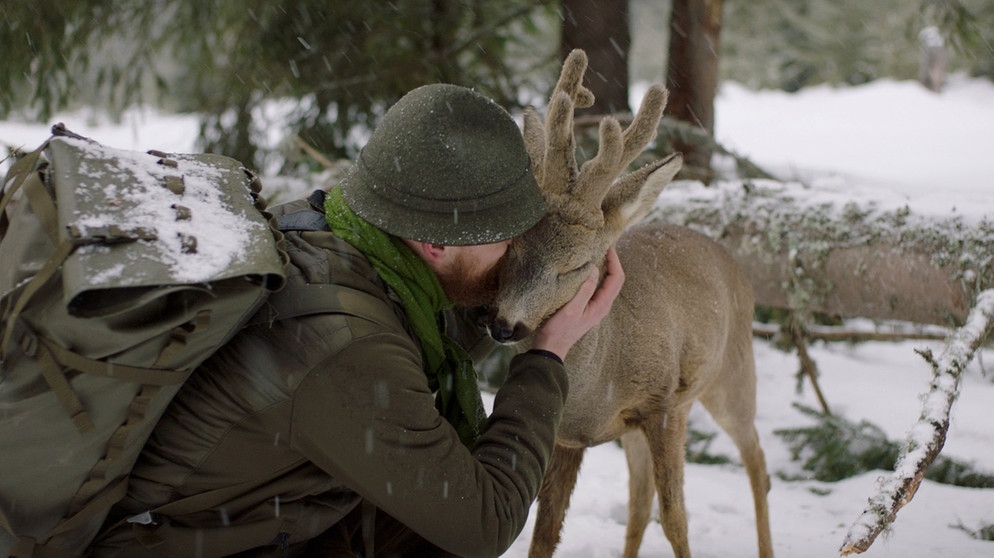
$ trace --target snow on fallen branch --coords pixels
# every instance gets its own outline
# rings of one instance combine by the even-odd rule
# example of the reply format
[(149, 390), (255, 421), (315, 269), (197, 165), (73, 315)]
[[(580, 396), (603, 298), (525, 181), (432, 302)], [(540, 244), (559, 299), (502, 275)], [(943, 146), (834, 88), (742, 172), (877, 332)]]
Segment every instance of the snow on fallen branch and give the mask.
[(925, 471), (942, 449), (949, 426), (951, 406), (959, 394), (961, 373), (985, 338), (994, 328), (994, 288), (981, 292), (965, 323), (948, 338), (941, 354), (936, 359), (929, 350), (917, 351), (933, 368), (934, 374), (927, 393), (924, 397), (921, 416), (909, 433), (903, 450), (896, 463), (893, 475), (879, 478), (877, 494), (870, 498), (867, 507), (849, 529), (840, 551), (843, 556), (861, 553), (868, 549), (879, 534), (895, 520), (897, 512), (913, 498), (924, 477)]
[(698, 182), (677, 181), (666, 187), (649, 219), (696, 228), (724, 246), (743, 267), (753, 287), (757, 305), (790, 309), (803, 317), (815, 311), (842, 316), (949, 326), (962, 324), (977, 293), (994, 287), (994, 220), (988, 216), (926, 213), (857, 191), (836, 191), (768, 180), (730, 180), (707, 187)]

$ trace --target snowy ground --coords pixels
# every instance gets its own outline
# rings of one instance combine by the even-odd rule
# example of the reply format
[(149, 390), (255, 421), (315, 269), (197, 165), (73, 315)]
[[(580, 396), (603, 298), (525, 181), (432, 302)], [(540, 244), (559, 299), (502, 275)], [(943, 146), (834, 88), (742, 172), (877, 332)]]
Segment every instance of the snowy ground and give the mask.
[[(990, 135), (994, 127), (994, 84), (955, 77), (943, 94), (934, 95), (912, 82), (880, 81), (856, 88), (815, 87), (795, 94), (751, 91), (726, 83), (717, 101), (717, 136), (727, 146), (786, 178), (800, 178), (817, 188), (878, 198), (928, 213), (958, 213), (977, 218), (994, 218), (994, 160)], [(772, 478), (770, 504), (775, 553), (782, 557), (834, 557), (850, 524), (858, 517), (882, 472), (871, 472), (837, 483), (781, 480), (776, 473), (796, 474), (800, 468), (774, 430), (807, 424), (808, 419), (792, 407), (793, 402), (818, 407), (809, 385), (799, 395), (795, 390), (796, 357), (755, 342), (759, 384), (759, 413), (757, 421)], [(811, 351), (822, 373), (821, 384), (832, 411), (854, 422), (865, 419), (883, 428), (892, 440), (902, 440), (919, 415), (919, 395), (926, 389), (931, 371), (913, 349), (929, 346), (938, 353), (942, 343), (904, 342), (892, 344), (814, 346)], [(994, 557), (994, 542), (975, 541), (962, 528), (977, 529), (994, 523), (994, 490), (963, 489), (925, 481), (912, 502), (900, 512), (893, 527), (864, 554), (868, 557)], [(626, 518), (627, 474), (622, 451), (612, 443), (588, 450), (557, 556), (579, 558), (620, 556)], [(696, 557), (734, 557), (755, 555), (755, 539), (749, 491), (743, 471), (737, 465), (688, 465), (686, 488), (691, 547)], [(989, 350), (965, 372), (961, 397), (956, 402), (944, 455), (973, 462), (986, 471), (994, 472), (994, 425), (990, 409), (994, 400), (994, 352)], [(73, 130), (119, 148), (193, 151), (197, 126), (194, 117), (163, 115), (148, 110), (128, 112), (120, 125), (87, 111), (61, 115), (51, 121), (63, 121)], [(48, 136), (47, 126), (0, 121), (1, 143), (32, 149)], [(672, 554), (657, 523), (649, 525), (641, 556), (666, 556)], [(531, 523), (506, 556), (526, 557)], [(692, 418), (695, 429), (716, 430), (705, 411), (695, 407)], [(736, 457), (729, 441), (722, 434), (709, 451)]]
[[(791, 405), (796, 401), (817, 409), (817, 404), (809, 385), (800, 396), (795, 391), (796, 358), (757, 341), (756, 350), (759, 397), (758, 427), (773, 479), (769, 497), (773, 540), (778, 557), (835, 557), (850, 525), (859, 516), (881, 473), (871, 472), (837, 483), (780, 480), (775, 473), (797, 474), (799, 468), (774, 430), (808, 423)], [(912, 350), (925, 343), (868, 344), (853, 348), (845, 346), (815, 347), (811, 352), (822, 372), (821, 386), (833, 412), (854, 421), (865, 419), (883, 428), (892, 439), (901, 439), (919, 414), (918, 397), (930, 378), (930, 370)], [(994, 555), (994, 543), (971, 539), (957, 524), (975, 529), (994, 522), (994, 490), (963, 489), (925, 481), (914, 500), (900, 512), (890, 535), (881, 536), (864, 555), (870, 557), (978, 557)], [(723, 558), (755, 555), (755, 535), (750, 491), (742, 467), (687, 464), (685, 491), (692, 553), (697, 557)], [(627, 499), (627, 472), (623, 452), (611, 443), (588, 450), (568, 516), (558, 556), (580, 558), (619, 556), (623, 546)], [(989, 409), (994, 398), (993, 369), (986, 378), (974, 363), (964, 380), (963, 392), (954, 409), (954, 416), (944, 454), (974, 461), (994, 471), (994, 442)], [(642, 556), (671, 556), (671, 550), (657, 522), (648, 529), (641, 551)], [(691, 423), (696, 429), (717, 430), (701, 407), (695, 407)], [(732, 443), (722, 435), (711, 445), (711, 451), (736, 456)], [(527, 537), (521, 537), (507, 555), (517, 557), (527, 556)]]

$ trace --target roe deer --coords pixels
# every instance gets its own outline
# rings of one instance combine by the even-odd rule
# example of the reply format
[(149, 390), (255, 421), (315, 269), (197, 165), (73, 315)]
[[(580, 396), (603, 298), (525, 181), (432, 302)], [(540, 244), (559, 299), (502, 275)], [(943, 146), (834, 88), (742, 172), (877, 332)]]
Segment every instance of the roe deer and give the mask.
[(747, 279), (727, 251), (703, 235), (686, 228), (653, 223), (630, 226), (647, 215), (663, 187), (670, 182), (683, 163), (678, 153), (617, 178), (654, 137), (668, 94), (659, 84), (649, 89), (635, 118), (623, 133), (617, 120), (606, 116), (600, 123), (600, 145), (597, 155), (578, 170), (574, 152), (573, 109), (591, 105), (593, 96), (581, 83), (587, 63), (585, 54), (577, 49), (568, 56), (549, 104), (546, 124), (532, 109), (525, 113), (524, 136), (549, 212), (538, 224), (512, 243), (505, 261), (491, 327), (493, 338), (505, 342), (525, 340), (550, 314), (573, 296), (594, 265), (601, 267), (609, 247), (615, 244), (627, 278), (610, 314), (571, 349), (566, 362), (571, 385), (551, 462), (538, 497), (539, 508), (529, 556), (550, 556), (555, 549), (585, 448), (621, 438), (630, 471), (629, 515), (624, 556), (636, 557), (650, 515), (654, 491), (658, 491), (662, 525), (677, 557), (690, 556), (683, 495), (685, 442), (688, 414), (695, 399), (700, 401), (737, 446), (752, 488), (760, 557), (773, 556), (766, 497), (770, 483), (754, 423), (756, 382), (752, 349), (753, 294)]

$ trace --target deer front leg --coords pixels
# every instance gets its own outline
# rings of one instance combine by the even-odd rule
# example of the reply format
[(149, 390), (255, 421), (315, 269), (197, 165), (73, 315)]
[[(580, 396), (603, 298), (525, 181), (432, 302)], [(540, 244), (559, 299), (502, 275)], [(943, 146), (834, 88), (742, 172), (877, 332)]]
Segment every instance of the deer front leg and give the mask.
[(689, 407), (670, 410), (665, 416), (649, 418), (642, 425), (651, 451), (656, 487), (658, 492), (661, 520), (664, 532), (671, 545), (676, 558), (690, 558), (687, 519), (683, 493), (684, 476), (685, 442)]
[(536, 522), (529, 550), (529, 558), (547, 558), (552, 556), (559, 542), (566, 511), (575, 485), (585, 449), (568, 448), (557, 444), (553, 452), (549, 466), (538, 495), (538, 505)]
[(643, 432), (637, 428), (621, 435), (621, 442), (625, 451), (629, 472), (629, 489), (628, 520), (623, 558), (636, 558), (647, 526), (650, 519), (652, 508), (652, 500), (655, 493), (652, 458), (647, 440)]

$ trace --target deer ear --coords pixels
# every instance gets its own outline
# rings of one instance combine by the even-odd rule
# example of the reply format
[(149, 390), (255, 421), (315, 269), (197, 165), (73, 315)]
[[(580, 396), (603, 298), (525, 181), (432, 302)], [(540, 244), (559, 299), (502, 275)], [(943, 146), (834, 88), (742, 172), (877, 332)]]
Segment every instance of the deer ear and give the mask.
[(672, 180), (682, 166), (682, 154), (677, 153), (649, 164), (621, 178), (609, 191), (602, 205), (605, 220), (614, 226), (623, 229), (645, 217), (655, 204), (660, 193)]

